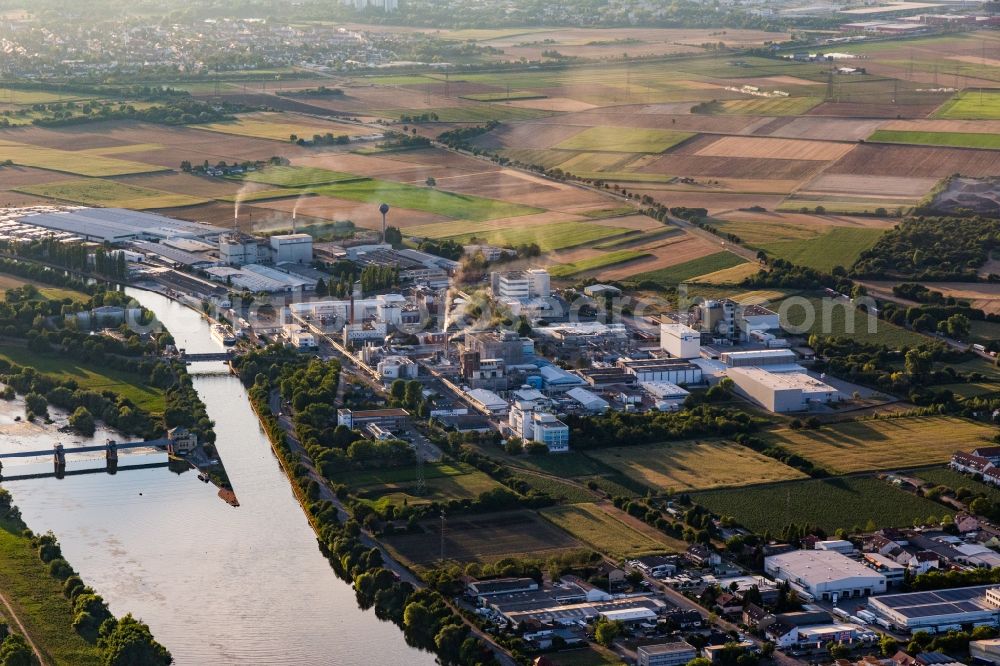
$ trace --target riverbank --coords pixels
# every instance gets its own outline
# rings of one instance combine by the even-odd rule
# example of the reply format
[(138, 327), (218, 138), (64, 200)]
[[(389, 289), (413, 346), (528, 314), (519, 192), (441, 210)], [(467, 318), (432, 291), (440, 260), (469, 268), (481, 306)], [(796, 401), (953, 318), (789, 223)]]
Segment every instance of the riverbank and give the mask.
[(86, 642), (73, 628), (74, 613), (72, 603), (63, 593), (63, 583), (50, 575), (49, 567), (41, 561), (29, 538), (23, 536), (24, 523), (0, 517), (0, 588), (31, 641), (37, 648), (45, 664), (99, 665), (101, 654), (96, 645)]

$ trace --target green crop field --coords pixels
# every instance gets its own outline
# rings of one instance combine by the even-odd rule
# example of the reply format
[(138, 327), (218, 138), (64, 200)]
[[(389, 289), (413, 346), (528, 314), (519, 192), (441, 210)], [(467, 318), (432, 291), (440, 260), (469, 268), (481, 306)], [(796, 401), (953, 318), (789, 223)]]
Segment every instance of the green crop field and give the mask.
[(683, 282), (745, 263), (745, 259), (727, 251), (722, 251), (669, 267), (653, 271), (638, 274), (629, 278), (636, 281), (652, 281), (664, 286), (674, 286)]
[(316, 167), (286, 166), (272, 166), (260, 171), (252, 172), (245, 175), (243, 180), (283, 187), (306, 187), (364, 178), (350, 173), (338, 172)]
[(798, 265), (805, 266), (829, 273), (835, 266), (851, 267), (862, 253), (871, 248), (884, 233), (882, 229), (851, 227), (833, 227), (821, 235), (807, 239), (785, 240), (759, 244), (759, 248), (764, 250), (770, 255), (784, 259)]
[(27, 90), (5, 87), (0, 87), (0, 104), (23, 105), (47, 104), (92, 99), (94, 96), (78, 93), (67, 93), (55, 91)]
[(164, 167), (96, 155), (92, 153), (70, 151), (0, 140), (0, 162), (8, 160), (18, 165), (38, 168), (86, 176), (99, 177), (158, 172), (169, 170)]
[(116, 392), (133, 401), (136, 405), (154, 413), (162, 413), (165, 407), (163, 392), (150, 386), (136, 374), (109, 368), (93, 366), (74, 359), (60, 356), (40, 354), (19, 346), (5, 345), (0, 351), (0, 357), (18, 365), (35, 368), (38, 372), (50, 375), (60, 380), (75, 380), (81, 388), (98, 391), (107, 390)]
[(728, 100), (718, 103), (719, 113), (739, 115), (782, 116), (792, 116), (803, 115), (822, 101), (821, 97), (781, 97), (777, 98), (761, 98)]
[(976, 480), (969, 476), (947, 467), (942, 467), (916, 471), (913, 475), (930, 484), (947, 486), (953, 490), (964, 487), (976, 494), (984, 496), (993, 502), (1000, 502), (1000, 488)]
[(570, 263), (560, 264), (549, 267), (549, 272), (553, 277), (562, 278), (573, 276), (585, 272), (608, 267), (632, 261), (649, 255), (643, 252), (632, 250), (619, 250)]
[(479, 221), (500, 218), (520, 216), (542, 212), (541, 209), (503, 201), (450, 192), (427, 187), (419, 187), (403, 183), (373, 179), (361, 180), (316, 187), (312, 192), (341, 199), (371, 203), (385, 202), (393, 207), (424, 211), (458, 219), (465, 219)]
[(624, 666), (624, 662), (613, 652), (596, 644), (589, 644), (588, 647), (570, 650), (564, 650), (546, 655), (546, 662), (555, 666)]
[(266, 201), (305, 196), (312, 196), (311, 192), (305, 189), (299, 190), (292, 188), (285, 189), (272, 189), (243, 192), (236, 194), (217, 197), (217, 201), (230, 202), (236, 202), (234, 201), (247, 202)]
[(924, 466), (947, 461), (955, 450), (966, 450), (988, 442), (995, 432), (992, 427), (969, 420), (951, 417), (934, 417), (928, 416), (845, 422), (828, 425), (816, 430), (798, 430), (784, 429), (768, 432), (763, 437), (768, 441), (781, 446), (833, 472), (843, 473)]
[(666, 537), (661, 541), (640, 532), (609, 515), (594, 504), (573, 504), (546, 508), (540, 512), (545, 518), (583, 542), (590, 545), (597, 551), (608, 554), (617, 559), (660, 553), (672, 549)]
[[(413, 482), (415, 478), (415, 468), (388, 468), (387, 469), (339, 472), (331, 476), (331, 482), (339, 484), (343, 484), (351, 488), (366, 486), (387, 485)], [(432, 479), (449, 476), (458, 476), (476, 471), (472, 467), (464, 464), (435, 463), (424, 465), (424, 479)]]
[(514, 161), (520, 162), (524, 164), (541, 166), (547, 169), (553, 168), (566, 161), (568, 156), (573, 155), (573, 153), (567, 151), (550, 149), (502, 149), (497, 152), (502, 156)]
[(99, 179), (78, 179), (18, 187), (15, 191), (58, 200), (95, 206), (122, 208), (141, 210), (199, 205), (208, 202), (208, 199), (131, 185), (115, 181)]
[(402, 475), (398, 481), (365, 486), (353, 487), (357, 498), (382, 511), (389, 505), (401, 506), (405, 504), (415, 505), (459, 499), (476, 499), (481, 493), (501, 488), (498, 483), (482, 472), (472, 469), (460, 474), (441, 474), (425, 479), (426, 491), (422, 494), (418, 493), (416, 469), (412, 467), (409, 471), (409, 479)]
[(904, 214), (916, 204), (918, 200), (884, 199), (845, 196), (839, 197), (834, 195), (826, 196), (814, 196), (793, 194), (788, 197), (774, 209), (779, 212), (821, 212), (827, 214), (875, 214), (879, 207), (891, 212), (900, 211)]
[(953, 512), (930, 500), (908, 493), (889, 484), (870, 477), (841, 477), (828, 479), (800, 481), (721, 490), (711, 490), (693, 494), (692, 499), (718, 515), (732, 516), (740, 523), (758, 534), (768, 531), (776, 534), (791, 523), (815, 525), (830, 533), (842, 528), (849, 530), (856, 527), (864, 529), (870, 520), (878, 527), (911, 526), (915, 520), (924, 521), (931, 516), (938, 518)]
[(556, 146), (557, 149), (602, 152), (631, 153), (659, 153), (684, 141), (693, 137), (696, 133), (667, 130), (600, 126), (586, 129), (570, 138), (563, 141)]
[(816, 334), (823, 336), (848, 336), (865, 343), (882, 344), (894, 349), (928, 343), (928, 337), (876, 318), (859, 310), (852, 304), (842, 299), (834, 300), (826, 298), (801, 296), (794, 296), (793, 304), (779, 306), (782, 311), (782, 327), (786, 329), (794, 328), (806, 335)]
[(985, 133), (933, 132), (884, 130), (876, 130), (868, 139), (868, 141), (892, 143), (958, 147), (988, 149), (1000, 149), (1000, 135)]
[(579, 152), (575, 153), (569, 152), (563, 153), (572, 156), (557, 166), (564, 171), (573, 173), (584, 172), (582, 173), (601, 172), (605, 170), (614, 171), (635, 159), (635, 153), (612, 152)]
[[(42, 562), (28, 539), (21, 535), (23, 524), (3, 519), (0, 523), (0, 587), (48, 664), (96, 665), (102, 662), (98, 648), (86, 642), (72, 627), (74, 615), (71, 602), (63, 595), (63, 583), (49, 574), (48, 566)], [(4, 607), (0, 615), (6, 615), (8, 611)], [(16, 625), (10, 621), (11, 629), (16, 630)]]
[[(584, 544), (530, 511), (525, 511), (450, 516), (447, 520), (445, 532), (445, 559), (461, 562), (492, 562), (508, 557), (541, 559), (584, 550)], [(421, 531), (387, 536), (382, 539), (394, 554), (417, 566), (434, 566), (439, 562), (441, 541), (440, 520), (436, 517), (420, 522)]]
[(620, 228), (603, 226), (586, 222), (566, 221), (518, 228), (503, 228), (480, 231), (453, 236), (453, 240), (461, 242), (472, 242), (473, 238), (489, 244), (510, 247), (532, 243), (536, 243), (543, 252), (572, 247), (626, 233), (630, 230)]
[(804, 474), (775, 460), (738, 444), (722, 441), (696, 441), (607, 448), (591, 451), (589, 455), (644, 485), (665, 492), (671, 489), (676, 492), (719, 487), (737, 486), (805, 478)]
[(957, 93), (934, 113), (932, 117), (944, 119), (1000, 119), (1000, 90), (965, 90)]
[(513, 476), (518, 480), (527, 484), (534, 490), (545, 493), (562, 503), (580, 503), (593, 502), (595, 498), (594, 493), (587, 489), (549, 476), (545, 476), (525, 471), (516, 471)]

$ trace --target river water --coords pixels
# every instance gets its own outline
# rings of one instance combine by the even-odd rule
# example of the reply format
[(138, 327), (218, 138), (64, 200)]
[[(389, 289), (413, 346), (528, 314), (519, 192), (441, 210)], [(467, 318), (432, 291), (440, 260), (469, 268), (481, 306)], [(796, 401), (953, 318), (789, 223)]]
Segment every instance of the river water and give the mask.
[[(194, 384), (216, 426), (217, 446), (241, 505), (235, 509), (220, 499), (214, 486), (200, 482), (193, 471), (178, 474), (163, 467), (151, 469), (120, 469), (130, 465), (165, 461), (164, 454), (121, 454), (119, 473), (72, 475), (72, 471), (103, 467), (103, 460), (69, 456), (66, 479), (45, 478), (5, 482), (28, 525), (37, 532), (55, 531), (68, 561), (103, 595), (115, 615), (131, 612), (149, 624), (156, 638), (170, 649), (177, 664), (372, 664), (419, 666), (434, 664), (433, 656), (406, 646), (400, 629), (358, 608), (351, 587), (337, 578), (318, 548), (316, 539), (251, 409), (244, 389), (236, 377), (221, 373), (222, 363), (203, 363), (192, 368)], [(153, 312), (188, 352), (216, 352), (222, 348), (198, 314), (157, 294), (130, 288), (129, 293)], [(38, 451), (66, 438), (61, 433), (39, 429), (20, 434), (17, 446)], [(52, 470), (51, 462), (9, 463), (5, 475)], [(0, 433), (0, 450), (11, 450), (11, 441)]]

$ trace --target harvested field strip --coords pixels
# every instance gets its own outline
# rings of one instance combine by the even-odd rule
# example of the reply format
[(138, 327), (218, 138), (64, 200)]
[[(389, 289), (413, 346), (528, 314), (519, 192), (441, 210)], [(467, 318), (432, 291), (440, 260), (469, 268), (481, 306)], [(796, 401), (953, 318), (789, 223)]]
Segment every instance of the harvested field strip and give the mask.
[(101, 179), (79, 179), (18, 187), (15, 191), (68, 202), (97, 206), (144, 210), (148, 209), (182, 207), (209, 203), (208, 199), (173, 193)]
[(301, 139), (311, 140), (314, 135), (355, 136), (368, 134), (372, 131), (362, 127), (335, 123), (321, 124), (310, 118), (299, 118), (293, 115), (278, 113), (262, 113), (250, 115), (238, 116), (237, 120), (205, 124), (192, 124), (191, 128), (226, 134), (285, 142), (289, 142), (291, 136), (295, 135)]
[(574, 173), (579, 171), (586, 172), (609, 170), (613, 171), (619, 168), (624, 164), (630, 162), (634, 157), (634, 153), (608, 152), (582, 152), (574, 155), (558, 165), (562, 170)]
[(640, 251), (630, 250), (619, 250), (594, 257), (574, 262), (549, 266), (549, 272), (553, 277), (564, 278), (606, 267), (625, 263), (648, 255)]
[(78, 152), (104, 156), (156, 151), (165, 149), (164, 144), (154, 143), (144, 143), (140, 144), (131, 144), (120, 146), (111, 146), (99, 148), (85, 149)]
[(157, 172), (169, 170), (163, 167), (127, 161), (88, 153), (68, 151), (0, 140), (0, 162), (8, 160), (18, 165), (38, 168), (85, 176), (98, 177)]
[(723, 137), (699, 149), (695, 154), (699, 156), (716, 157), (761, 158), (775, 158), (797, 160), (832, 161), (839, 159), (854, 148), (854, 144), (825, 141), (816, 141), (767, 137)]
[(805, 478), (801, 472), (743, 446), (728, 441), (694, 441), (608, 448), (590, 451), (588, 455), (615, 469), (639, 483), (662, 492), (678, 492), (719, 487), (737, 486)]
[(557, 149), (603, 152), (632, 153), (659, 153), (695, 136), (695, 133), (665, 130), (601, 126), (586, 129), (570, 138), (563, 141), (556, 146)]
[(848, 267), (853, 265), (862, 252), (871, 248), (885, 232), (881, 229), (846, 227), (833, 227), (823, 234), (812, 239), (780, 241), (760, 244), (760, 249), (764, 249), (769, 254), (784, 259), (793, 263), (829, 273), (835, 266)]
[(241, 202), (248, 202), (267, 201), (288, 198), (296, 198), (300, 196), (312, 196), (309, 192), (292, 189), (270, 189), (268, 190), (260, 190), (245, 192), (234, 195), (229, 195), (216, 198), (218, 201), (229, 202), (234, 202), (238, 200)]
[(474, 93), (461, 95), (460, 98), (474, 101), (489, 102), (499, 102), (521, 100), (530, 100), (547, 99), (546, 95), (528, 92), (521, 92), (513, 91), (509, 92), (497, 91), (498, 92)]
[(696, 280), (700, 283), (706, 284), (723, 285), (735, 285), (740, 283), (743, 279), (753, 276), (760, 270), (760, 265), (748, 262), (733, 267), (724, 269), (703, 275), (697, 276)]
[(968, 450), (987, 443), (995, 431), (989, 426), (968, 420), (949, 417), (914, 417), (844, 422), (809, 431), (785, 429), (770, 432), (763, 435), (769, 442), (780, 445), (831, 471), (845, 473), (921, 466), (948, 461), (955, 450)]
[(874, 175), (884, 176), (941, 178), (956, 173), (972, 177), (993, 176), (1000, 172), (1000, 152), (991, 150), (960, 149), (945, 147), (873, 143), (857, 145), (852, 151), (827, 169), (827, 174)]
[(311, 167), (283, 166), (272, 166), (260, 171), (248, 173), (244, 176), (244, 180), (283, 187), (303, 187), (327, 184), (352, 180), (360, 180), (365, 177), (353, 174), (333, 171), (321, 168)]
[(925, 521), (929, 516), (954, 515), (940, 504), (906, 492), (876, 479), (867, 477), (846, 477), (762, 485), (732, 489), (707, 491), (694, 494), (691, 499), (718, 514), (732, 516), (741, 524), (759, 534), (769, 531), (776, 534), (791, 523), (814, 525), (831, 533), (838, 529), (863, 529), (869, 521), (878, 526), (911, 526), (915, 520)]
[(705, 275), (746, 263), (744, 259), (730, 252), (723, 251), (662, 269), (638, 274), (630, 278), (638, 282), (651, 281), (665, 287), (671, 286)]
[(543, 252), (572, 247), (630, 232), (631, 230), (588, 223), (569, 221), (522, 228), (505, 228), (488, 231), (480, 231), (455, 236), (451, 239), (464, 243), (469, 242), (474, 238), (490, 244), (511, 247), (533, 243), (537, 244)]
[(635, 530), (610, 516), (593, 504), (576, 504), (542, 509), (541, 515), (576, 538), (590, 545), (597, 551), (608, 554), (617, 559), (660, 553), (668, 549), (666, 541), (658, 541)]
[(313, 192), (336, 198), (377, 204), (383, 202), (395, 207), (419, 210), (455, 218), (463, 218), (477, 221), (520, 216), (542, 212), (542, 209), (496, 200), (438, 190), (429, 187), (423, 188), (397, 182), (372, 179), (362, 180), (316, 187)]
[(959, 147), (1000, 150), (1000, 134), (976, 133), (941, 132), (900, 131), (892, 130), (878, 130), (867, 139), (871, 142), (876, 142)]
[(547, 169), (555, 167), (564, 162), (571, 153), (550, 149), (501, 149), (498, 154), (513, 161), (517, 161), (525, 164), (542, 166)]

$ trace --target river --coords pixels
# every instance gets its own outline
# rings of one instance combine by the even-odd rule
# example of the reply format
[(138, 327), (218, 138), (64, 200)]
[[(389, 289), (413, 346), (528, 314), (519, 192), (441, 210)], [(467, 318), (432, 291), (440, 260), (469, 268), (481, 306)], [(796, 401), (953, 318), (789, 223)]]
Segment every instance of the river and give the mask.
[[(435, 664), (434, 656), (407, 646), (399, 628), (357, 608), (352, 587), (337, 578), (323, 555), (236, 377), (220, 373), (221, 363), (203, 363), (192, 368), (194, 384), (215, 424), (218, 448), (241, 506), (233, 508), (218, 498), (215, 487), (199, 481), (193, 471), (177, 474), (165, 468), (120, 470), (114, 477), (105, 473), (5, 482), (28, 525), (37, 532), (52, 530), (59, 538), (66, 558), (105, 599), (116, 616), (130, 612), (149, 624), (156, 638), (169, 648), (178, 664), (378, 664), (417, 666)], [(178, 346), (190, 352), (216, 352), (222, 346), (211, 337), (209, 327), (198, 314), (156, 293), (129, 289), (131, 295), (153, 312), (174, 336)], [(120, 466), (166, 459), (162, 454), (121, 454)], [(49, 462), (4, 467), (8, 475), (30, 471), (52, 471)], [(103, 460), (80, 460), (68, 457), (68, 471), (103, 465)], [(45, 448), (58, 433), (49, 432), (28, 439)]]

